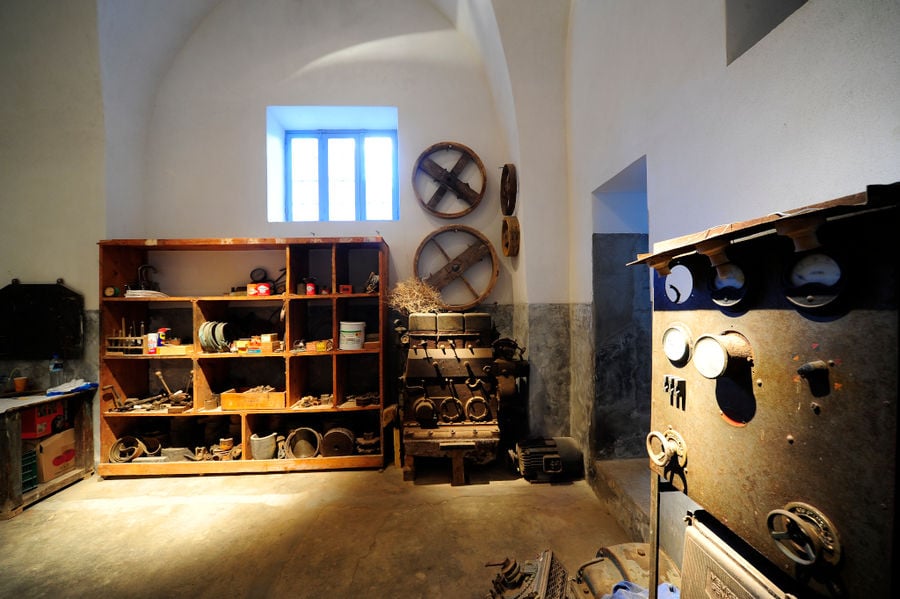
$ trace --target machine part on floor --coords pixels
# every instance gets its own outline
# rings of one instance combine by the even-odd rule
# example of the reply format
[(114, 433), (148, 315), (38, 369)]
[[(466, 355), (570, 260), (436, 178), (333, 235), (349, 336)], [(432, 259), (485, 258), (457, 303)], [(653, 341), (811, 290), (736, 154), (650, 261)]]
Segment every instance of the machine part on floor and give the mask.
[(511, 456), (518, 472), (529, 482), (556, 482), (579, 479), (583, 477), (584, 470), (583, 461), (583, 455), (574, 438), (570, 437), (554, 437), (550, 438), (535, 438), (518, 442)]
[[(654, 254), (641, 254), (633, 264), (647, 264), (653, 271), (651, 410), (648, 466), (725, 526), (730, 532), (801, 588), (800, 596), (838, 596), (848, 588), (854, 597), (889, 597), (896, 583), (891, 560), (896, 556), (896, 486), (886, 483), (896, 472), (898, 348), (896, 229), (900, 182), (869, 186), (865, 192), (718, 227), (654, 244)], [(715, 294), (726, 264), (739, 265), (748, 292), (732, 296), (740, 305), (730, 305)], [(739, 280), (734, 270), (725, 274)]]
[(528, 364), (523, 357), (524, 349), (511, 339), (495, 345), (497, 334), (487, 313), (462, 314), (454, 313), (422, 314), (414, 313), (409, 316), (410, 328), (404, 328), (406, 361), (401, 382), (401, 438), (405, 455), (404, 479), (414, 479), (414, 461), (416, 457), (432, 457), (451, 458), (452, 485), (465, 482), (464, 463), (486, 464), (496, 459), (500, 451), (513, 447), (527, 424), (524, 397), (518, 385), (528, 377)]
[(520, 565), (517, 561), (507, 558), (500, 562), (486, 564), (486, 567), (499, 567), (500, 571), (494, 578), (488, 595), (488, 599), (577, 599), (582, 596), (569, 580), (567, 571), (551, 550), (545, 550), (536, 559), (526, 561)]
[(305, 458), (309, 458), (314, 457), (319, 454), (322, 443), (322, 437), (320, 433), (312, 428), (304, 427), (300, 427), (292, 430), (288, 435), (284, 445), (285, 455), (288, 459)]
[[(456, 142), (440, 142), (427, 148), (418, 158), (414, 166), (412, 176), (412, 185), (418, 200), (427, 211), (441, 218), (456, 218), (466, 215), (477, 207), (484, 195), (486, 184), (486, 172), (483, 164), (475, 152), (466, 146)], [(451, 197), (457, 198), (457, 204), (463, 206), (458, 211), (453, 208), (440, 209), (441, 204), (448, 204)], [(472, 175), (470, 166), (475, 166), (476, 172)], [(473, 189), (469, 183), (475, 184), (478, 189)]]
[[(650, 545), (646, 543), (635, 542), (603, 547), (598, 550), (595, 558), (579, 566), (573, 581), (581, 590), (580, 596), (599, 598), (611, 593), (615, 585), (621, 581), (629, 581), (646, 589), (649, 587)], [(681, 588), (681, 575), (676, 565), (664, 551), (659, 552), (659, 578), (676, 588)]]
[(463, 225), (452, 225), (438, 229), (425, 237), (415, 252), (413, 267), (414, 274), (428, 285), (440, 291), (447, 311), (465, 311), (480, 304), (491, 294), (499, 275), (499, 261), (495, 251), (489, 240), (479, 230)]

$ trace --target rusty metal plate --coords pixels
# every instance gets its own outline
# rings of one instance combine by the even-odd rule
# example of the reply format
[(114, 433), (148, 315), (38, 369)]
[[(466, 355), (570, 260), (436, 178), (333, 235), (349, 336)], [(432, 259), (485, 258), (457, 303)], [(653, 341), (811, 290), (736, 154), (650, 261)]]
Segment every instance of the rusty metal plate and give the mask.
[[(706, 257), (692, 253), (676, 259), (691, 275), (687, 284), (654, 271), (653, 360), (651, 429), (661, 435), (647, 440), (655, 459), (667, 451), (659, 442), (669, 428), (680, 434), (686, 451), (683, 469), (659, 466), (651, 460), (650, 467), (667, 478), (789, 576), (821, 595), (848, 588), (852, 597), (890, 597), (895, 501), (895, 458), (897, 411), (897, 286), (895, 265), (891, 260), (897, 197), (892, 208), (870, 211), (825, 222), (816, 233), (822, 249), (840, 255), (847, 279), (837, 301), (820, 310), (803, 310), (787, 298), (785, 275), (795, 258), (791, 239), (773, 234), (759, 234), (731, 242), (725, 251), (729, 262), (742, 268), (747, 294), (732, 310), (712, 302), (717, 274)], [(827, 532), (824, 545), (840, 539), (840, 556), (830, 561), (827, 545), (814, 565), (805, 565), (785, 551), (785, 531), (769, 529), (795, 512), (807, 519), (796, 527)], [(724, 334), (737, 334), (747, 341), (750, 354), (718, 365), (717, 339)], [(678, 443), (670, 443), (669, 454), (674, 457)], [(662, 346), (664, 332), (673, 331)]]

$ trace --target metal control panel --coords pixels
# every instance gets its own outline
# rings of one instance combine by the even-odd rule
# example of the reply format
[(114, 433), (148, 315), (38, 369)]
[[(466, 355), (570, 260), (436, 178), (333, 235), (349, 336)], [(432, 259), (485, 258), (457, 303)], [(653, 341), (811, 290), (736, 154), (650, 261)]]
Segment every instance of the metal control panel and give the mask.
[(794, 211), (721, 227), (655, 245), (655, 252), (635, 261), (652, 267), (654, 293), (651, 428), (646, 441), (651, 468), (699, 504), (812, 596), (869, 598), (891, 596), (894, 557), (898, 343), (896, 259), (899, 183)]

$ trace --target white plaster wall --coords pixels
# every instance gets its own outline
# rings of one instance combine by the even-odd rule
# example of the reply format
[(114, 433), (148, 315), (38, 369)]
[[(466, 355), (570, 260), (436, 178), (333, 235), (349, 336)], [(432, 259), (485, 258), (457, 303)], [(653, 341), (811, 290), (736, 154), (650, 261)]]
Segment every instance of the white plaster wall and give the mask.
[(103, 171), (103, 127), (94, 0), (73, 0), (61, 3), (50, 0), (0, 2), (0, 196), (0, 288), (15, 278), (24, 283), (52, 283), (62, 277), (67, 286), (84, 295), (86, 309), (98, 308), (97, 243), (104, 229)]
[(148, 128), (157, 87), (183, 42), (199, 21), (219, 0), (196, 0), (172, 2), (161, 2), (157, 0), (96, 0), (101, 73), (103, 84), (103, 113), (106, 135), (105, 175), (107, 228), (104, 238), (142, 237), (143, 187), (140, 183), (143, 179)]
[[(518, 157), (517, 166), (519, 189), (516, 213), (521, 227), (520, 255), (510, 263), (516, 271), (516, 300), (533, 304), (569, 302), (569, 266), (568, 245), (570, 209), (567, 170), (568, 160), (566, 138), (566, 70), (570, 4), (568, 0), (493, 0), (494, 10), (511, 85)], [(578, 258), (590, 264), (590, 245)]]
[[(354, 0), (336, 3), (325, 0), (247, 2), (223, 0), (206, 16), (182, 47), (159, 86), (149, 127), (141, 222), (143, 237), (192, 237), (337, 236), (382, 234), (391, 248), (394, 282), (412, 275), (412, 258), (421, 240), (434, 229), (450, 224), (466, 224), (484, 232), (500, 253), (499, 169), (508, 159), (508, 150), (498, 121), (482, 61), (473, 47), (433, 5), (423, 0), (387, 0), (376, 3)], [(265, 106), (270, 105), (342, 105), (393, 105), (399, 108), (400, 221), (359, 223), (266, 223)], [(464, 218), (448, 220), (429, 215), (417, 202), (410, 181), (412, 168), (421, 151), (433, 144), (445, 140), (461, 142), (474, 150), (483, 161), (488, 175), (487, 193), (478, 208)], [(512, 302), (509, 270), (504, 268), (489, 301)]]
[[(591, 192), (640, 156), (646, 155), (650, 244), (703, 229), (863, 191), (866, 185), (900, 180), (900, 3), (895, 0), (816, 0), (807, 3), (750, 50), (726, 68), (724, 3), (705, 0), (636, 0), (629, 2), (575, 0), (572, 19), (569, 101), (570, 120), (571, 194), (574, 214), (590, 214)], [(571, 220), (572, 302), (590, 300), (590, 263), (579, 258), (590, 248), (591, 219)]]

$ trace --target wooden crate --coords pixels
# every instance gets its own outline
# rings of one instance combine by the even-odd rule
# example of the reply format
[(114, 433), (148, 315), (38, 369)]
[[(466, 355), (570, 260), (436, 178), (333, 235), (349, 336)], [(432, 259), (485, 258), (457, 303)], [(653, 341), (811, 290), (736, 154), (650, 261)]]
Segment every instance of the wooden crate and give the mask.
[(286, 406), (286, 393), (277, 391), (261, 392), (248, 392), (250, 391), (239, 392), (233, 389), (228, 390), (228, 391), (221, 393), (221, 406), (223, 410), (251, 410), (284, 409)]

